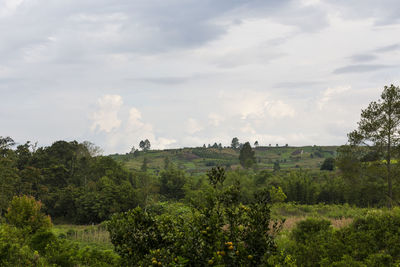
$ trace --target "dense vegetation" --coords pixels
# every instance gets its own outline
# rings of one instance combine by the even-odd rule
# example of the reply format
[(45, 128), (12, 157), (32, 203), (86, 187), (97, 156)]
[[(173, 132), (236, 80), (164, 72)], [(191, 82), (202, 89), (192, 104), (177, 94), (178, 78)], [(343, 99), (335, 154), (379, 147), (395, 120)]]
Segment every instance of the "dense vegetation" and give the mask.
[[(380, 100), (371, 104), (362, 114), (358, 129), (349, 134), (349, 145), (338, 147), (292, 147), (252, 146), (248, 142), (240, 144), (238, 138), (233, 138), (231, 148), (224, 148), (216, 143), (212, 146), (161, 151), (150, 150), (150, 143), (147, 139), (139, 145), (142, 151), (133, 150), (125, 155), (101, 156), (97, 147), (90, 143), (58, 141), (47, 147), (37, 147), (29, 142), (17, 146), (11, 137), (0, 137), (0, 266), (201, 266), (205, 265), (232, 266), (385, 266), (400, 264), (400, 210), (396, 207), (400, 199), (398, 133), (400, 125), (400, 88), (392, 86), (385, 88)], [(101, 232), (102, 238), (82, 240), (78, 238), (78, 231), (71, 225), (64, 231), (60, 223), (91, 224), (92, 230)], [(332, 227), (332, 219), (349, 219), (338, 228)], [(298, 221), (290, 227), (284, 222), (294, 218)], [(298, 214), (313, 215), (308, 220)]]

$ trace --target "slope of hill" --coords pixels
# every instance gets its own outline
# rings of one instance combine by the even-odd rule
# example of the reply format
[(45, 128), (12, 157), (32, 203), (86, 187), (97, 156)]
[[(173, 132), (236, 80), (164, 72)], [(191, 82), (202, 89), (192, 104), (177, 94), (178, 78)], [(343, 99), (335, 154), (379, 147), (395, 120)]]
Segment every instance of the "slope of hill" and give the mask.
[[(188, 148), (160, 150), (138, 151), (131, 154), (117, 154), (109, 155), (114, 159), (124, 164), (129, 169), (134, 169), (139, 170), (145, 161), (147, 161), (147, 167), (149, 171), (157, 172), (163, 169), (166, 161), (172, 162), (180, 168), (190, 173), (202, 173), (214, 166), (222, 166), (233, 169), (241, 167), (238, 159), (240, 150), (229, 148), (206, 148), (198, 147), (196, 148)], [(337, 146), (314, 146), (294, 147), (258, 147), (254, 148), (258, 169), (273, 169), (274, 163), (278, 162), (281, 169), (303, 168), (304, 169), (319, 169), (325, 158), (335, 157)]]

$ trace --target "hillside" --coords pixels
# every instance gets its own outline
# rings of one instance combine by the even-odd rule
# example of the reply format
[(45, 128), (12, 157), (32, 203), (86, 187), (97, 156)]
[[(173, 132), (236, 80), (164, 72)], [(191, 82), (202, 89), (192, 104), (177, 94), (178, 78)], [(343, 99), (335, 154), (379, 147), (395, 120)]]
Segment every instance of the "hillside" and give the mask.
[[(180, 168), (190, 173), (200, 173), (205, 171), (214, 166), (223, 166), (234, 169), (240, 167), (239, 160), (239, 149), (225, 148), (206, 148), (199, 147), (195, 148), (188, 148), (160, 150), (138, 151), (131, 154), (117, 154), (109, 155), (115, 160), (123, 163), (130, 170), (134, 169), (139, 170), (143, 164), (145, 157), (147, 162), (147, 167), (149, 171), (157, 172), (163, 169), (167, 159)], [(311, 169), (319, 169), (324, 159), (331, 157), (335, 157), (337, 146), (327, 146), (281, 147), (260, 147), (254, 148), (257, 162), (257, 168), (262, 169), (273, 169), (274, 163), (278, 161), (281, 169), (292, 169), (296, 168)]]

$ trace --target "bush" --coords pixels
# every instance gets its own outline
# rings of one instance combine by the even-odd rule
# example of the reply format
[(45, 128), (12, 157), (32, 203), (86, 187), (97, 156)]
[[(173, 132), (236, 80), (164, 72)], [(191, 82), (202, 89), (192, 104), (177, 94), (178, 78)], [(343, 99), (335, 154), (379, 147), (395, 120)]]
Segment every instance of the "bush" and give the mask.
[(107, 228), (110, 233), (111, 239), (116, 251), (122, 258), (123, 264), (131, 266), (145, 266), (154, 265), (179, 266), (190, 265), (201, 266), (211, 264), (222, 266), (265, 266), (269, 257), (277, 251), (273, 236), (280, 228), (278, 221), (271, 226), (269, 202), (269, 191), (263, 191), (256, 195), (253, 202), (246, 206), (240, 204), (240, 183), (236, 182), (227, 188), (222, 187), (225, 177), (223, 168), (211, 169), (208, 175), (212, 189), (203, 193), (203, 205), (197, 208), (192, 207), (190, 212), (174, 213), (162, 212), (162, 206), (152, 207), (145, 210), (138, 208), (125, 213), (115, 214), (107, 224)]
[[(299, 266), (391, 266), (400, 263), (400, 209), (395, 209), (391, 211), (373, 211), (363, 217), (357, 218), (347, 227), (335, 231), (330, 225), (329, 221), (318, 219), (309, 219), (299, 222), (296, 227), (292, 231), (290, 238), (287, 255), (292, 255)], [(280, 263), (283, 263), (283, 257), (280, 257)]]
[(331, 226), (330, 221), (322, 219), (309, 218), (303, 221), (300, 221), (292, 231), (291, 237), (296, 242), (292, 252), (296, 259), (296, 262), (302, 266), (317, 266), (323, 264), (328, 258), (330, 262), (340, 260), (343, 252), (343, 246)]
[(5, 216), (9, 224), (13, 225), (18, 228), (24, 229), (28, 234), (33, 234), (37, 231), (41, 229), (50, 229), (52, 225), (50, 217), (41, 212), (42, 205), (40, 201), (35, 201), (34, 197), (24, 196), (14, 196), (12, 200)]

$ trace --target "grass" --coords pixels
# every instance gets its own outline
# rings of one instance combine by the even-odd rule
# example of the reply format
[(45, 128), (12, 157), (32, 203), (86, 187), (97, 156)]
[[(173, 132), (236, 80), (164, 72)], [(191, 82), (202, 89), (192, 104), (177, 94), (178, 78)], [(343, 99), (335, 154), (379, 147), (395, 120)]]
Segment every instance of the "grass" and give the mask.
[(109, 234), (104, 225), (100, 224), (101, 225), (79, 225), (64, 224), (60, 225), (54, 225), (53, 231), (56, 236), (63, 237), (76, 242), (82, 247), (88, 246), (93, 247), (104, 250), (112, 250), (113, 246), (110, 240)]
[[(308, 217), (300, 217), (294, 216), (286, 219), (283, 225), (282, 231), (288, 230), (292, 230), (295, 227), (297, 223), (306, 219)], [(341, 228), (348, 226), (353, 220), (353, 218), (327, 218), (330, 220), (333, 227), (338, 229)]]
[[(151, 150), (145, 152), (141, 151), (134, 154), (128, 154), (122, 155), (116, 154), (110, 156), (121, 163), (130, 170), (140, 170), (145, 156), (148, 161), (148, 167), (149, 171), (159, 171), (163, 169), (164, 165), (164, 161), (166, 157), (177, 166), (191, 173), (202, 173), (214, 166), (235, 166), (239, 164), (239, 150), (228, 148), (217, 149), (213, 148), (181, 148), (183, 149)], [(272, 147), (260, 147), (254, 148), (258, 168), (263, 169), (273, 169), (273, 165), (275, 161), (279, 161), (281, 169), (293, 169), (297, 168), (310, 169), (319, 169), (324, 159), (328, 157), (335, 157), (337, 146), (326, 146), (320, 147), (316, 146), (294, 147)]]
[(279, 203), (272, 206), (271, 213), (273, 219), (285, 219), (282, 229), (277, 235), (275, 240), (279, 249), (287, 249), (291, 244), (290, 235), (291, 231), (297, 224), (297, 223), (310, 217), (321, 218), (329, 220), (335, 229), (339, 229), (350, 225), (355, 218), (367, 215), (370, 212), (375, 212), (379, 209), (364, 208), (360, 208), (348, 205), (349, 204), (339, 205), (327, 205), (323, 204), (311, 205), (302, 205), (291, 203)]
[(274, 218), (300, 217), (318, 217), (330, 219), (353, 218), (362, 216), (366, 215), (370, 211), (375, 209), (369, 208), (360, 208), (348, 205), (349, 204), (339, 205), (327, 205), (323, 204), (309, 205), (304, 205), (289, 203), (280, 203), (274, 205), (271, 211)]

